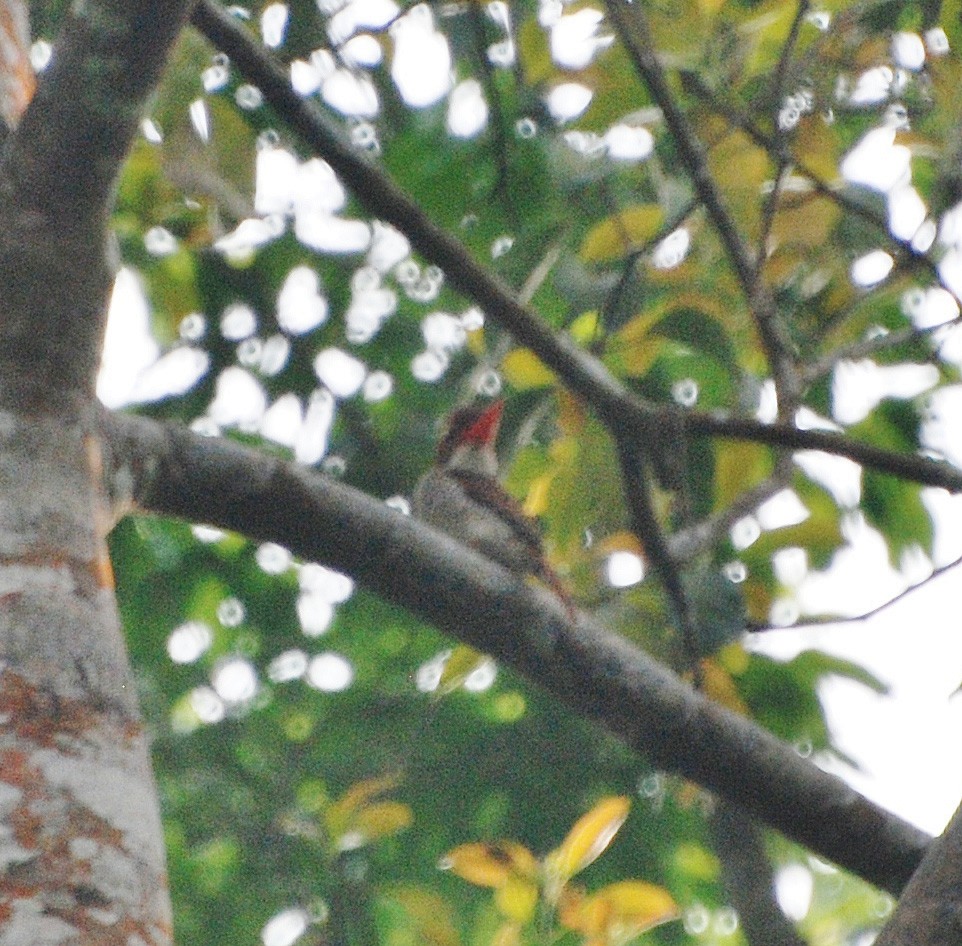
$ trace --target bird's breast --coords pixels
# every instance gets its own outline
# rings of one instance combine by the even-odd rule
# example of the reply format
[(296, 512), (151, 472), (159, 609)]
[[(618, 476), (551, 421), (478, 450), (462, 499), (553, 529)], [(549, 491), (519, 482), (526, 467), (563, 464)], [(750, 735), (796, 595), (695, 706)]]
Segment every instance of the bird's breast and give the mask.
[(432, 470), (421, 480), (412, 497), (412, 512), (416, 517), (453, 537), (513, 571), (524, 573), (533, 571), (540, 560), (540, 551), (532, 547), (531, 538), (518, 523), (502, 516), (497, 507), (478, 498), (477, 490), (470, 490), (455, 477), (438, 470)]

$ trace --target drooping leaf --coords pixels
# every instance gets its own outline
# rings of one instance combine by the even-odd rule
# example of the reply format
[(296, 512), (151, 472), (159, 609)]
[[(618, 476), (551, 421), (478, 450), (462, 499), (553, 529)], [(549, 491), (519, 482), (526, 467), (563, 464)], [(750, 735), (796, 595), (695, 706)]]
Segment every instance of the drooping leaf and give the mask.
[(815, 685), (824, 677), (832, 674), (851, 679), (879, 693), (885, 692), (885, 685), (862, 667), (852, 662), (810, 649), (785, 663), (754, 653), (745, 671), (737, 676), (739, 691), (747, 704), (754, 719), (783, 739), (805, 743), (817, 750), (831, 747), (831, 737)]
[(906, 482), (889, 475), (870, 470), (864, 470), (862, 481), (862, 499), (861, 506), (869, 523), (881, 532), (889, 547), (892, 563), (898, 567), (902, 555), (906, 550), (916, 547), (931, 553), (934, 533), (932, 520), (921, 498), (921, 488), (916, 484)]
[(557, 377), (553, 371), (545, 366), (535, 354), (528, 349), (516, 348), (509, 352), (502, 361), (501, 367), (505, 378), (512, 386), (520, 391), (545, 387), (557, 383)]
[(715, 509), (726, 509), (734, 499), (746, 489), (763, 482), (771, 475), (773, 464), (771, 448), (746, 442), (728, 441), (720, 441), (714, 447), (715, 465)]
[(513, 876), (497, 887), (495, 891), (495, 903), (499, 911), (510, 920), (519, 924), (528, 924), (534, 916), (538, 901), (539, 891), (537, 885), (527, 879), (517, 876)]

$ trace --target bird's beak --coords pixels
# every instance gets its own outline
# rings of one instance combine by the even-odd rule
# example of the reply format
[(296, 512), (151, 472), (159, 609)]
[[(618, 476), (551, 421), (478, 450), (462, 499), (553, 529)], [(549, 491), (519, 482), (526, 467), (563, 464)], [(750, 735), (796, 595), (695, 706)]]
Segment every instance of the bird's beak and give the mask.
[(499, 399), (487, 407), (478, 418), (465, 432), (463, 436), (463, 442), (475, 443), (480, 445), (493, 443), (496, 439), (505, 403), (503, 399)]

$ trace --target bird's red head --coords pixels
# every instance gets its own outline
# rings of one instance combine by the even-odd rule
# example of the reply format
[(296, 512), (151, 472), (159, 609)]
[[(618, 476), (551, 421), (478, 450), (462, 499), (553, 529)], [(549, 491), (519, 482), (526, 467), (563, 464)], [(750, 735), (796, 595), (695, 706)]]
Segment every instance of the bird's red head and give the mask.
[(448, 460), (456, 448), (467, 443), (480, 447), (494, 444), (496, 439), (504, 406), (503, 398), (488, 405), (473, 405), (457, 409), (450, 416), (445, 433), (438, 444), (437, 457), (438, 462), (443, 464)]

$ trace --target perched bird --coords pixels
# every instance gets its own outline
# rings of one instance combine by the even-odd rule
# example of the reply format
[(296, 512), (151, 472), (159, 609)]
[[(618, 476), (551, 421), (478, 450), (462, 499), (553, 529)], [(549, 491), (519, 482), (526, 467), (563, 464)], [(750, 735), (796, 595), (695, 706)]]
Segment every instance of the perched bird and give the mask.
[(574, 615), (574, 605), (564, 586), (546, 561), (538, 525), (506, 491), (497, 480), (498, 466), (495, 445), (504, 405), (503, 399), (487, 405), (474, 405), (455, 410), (448, 419), (445, 431), (438, 444), (434, 463), (418, 484), (412, 498), (412, 511), (418, 518), (453, 537), (519, 575), (532, 575), (549, 587), (565, 606), (570, 616)]

